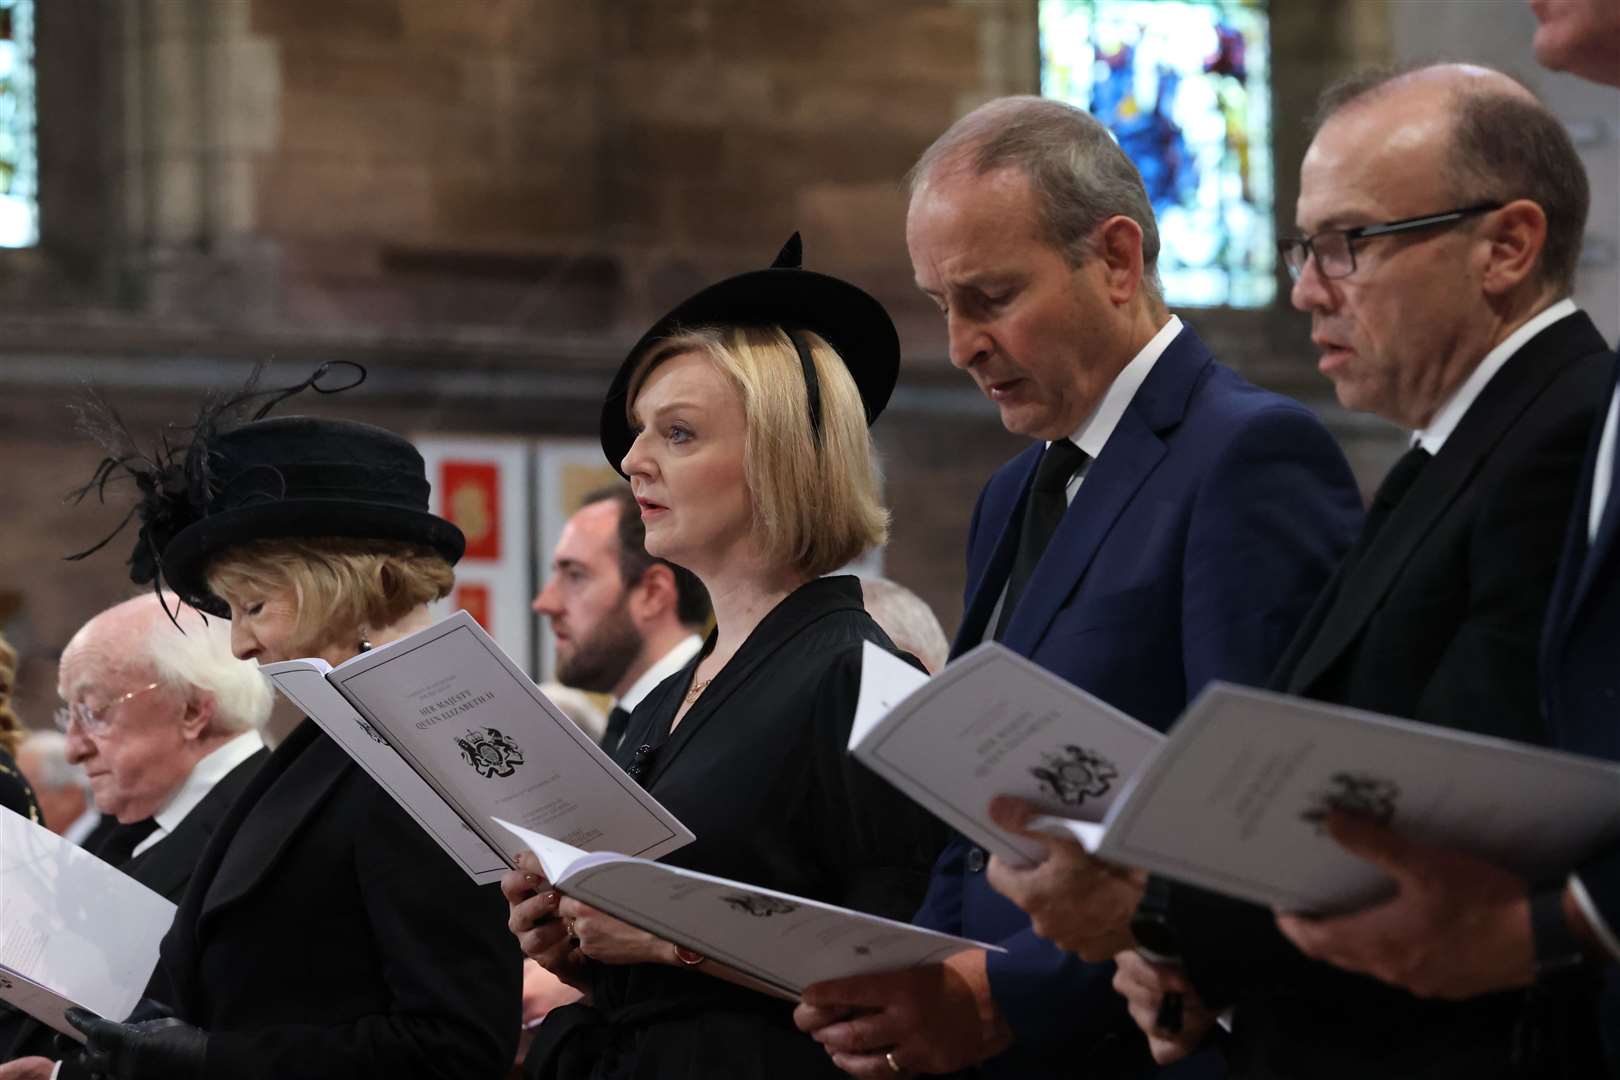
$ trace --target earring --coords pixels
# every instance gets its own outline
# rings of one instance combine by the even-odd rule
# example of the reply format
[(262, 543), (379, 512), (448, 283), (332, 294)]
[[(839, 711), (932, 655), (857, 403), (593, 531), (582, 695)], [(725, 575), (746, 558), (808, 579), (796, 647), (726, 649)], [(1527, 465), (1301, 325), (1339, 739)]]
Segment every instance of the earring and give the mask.
[(358, 652), (363, 653), (371, 651), (373, 647), (372, 643), (369, 639), (369, 631), (363, 627), (360, 630), (358, 644)]

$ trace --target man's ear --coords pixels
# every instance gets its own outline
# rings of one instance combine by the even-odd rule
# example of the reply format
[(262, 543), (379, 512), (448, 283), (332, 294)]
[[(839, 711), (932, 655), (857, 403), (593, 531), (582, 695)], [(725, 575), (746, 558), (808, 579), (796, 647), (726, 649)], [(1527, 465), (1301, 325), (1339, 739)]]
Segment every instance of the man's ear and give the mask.
[(1097, 229), (1096, 253), (1102, 264), (1107, 294), (1114, 304), (1121, 305), (1133, 299), (1140, 290), (1143, 274), (1142, 229), (1133, 219), (1122, 215), (1117, 215), (1104, 221)]
[(646, 568), (639, 582), (630, 588), (628, 600), (631, 613), (638, 623), (646, 624), (658, 621), (669, 611), (674, 610), (678, 598), (674, 573), (668, 565), (655, 562)]
[(182, 737), (187, 741), (194, 741), (202, 737), (211, 727), (216, 711), (216, 702), (212, 696), (192, 688), (189, 692), (187, 702), (180, 723)]
[(1547, 220), (1544, 210), (1530, 199), (1518, 199), (1486, 215), (1481, 227), (1481, 237), (1488, 245), (1482, 283), (1487, 295), (1499, 296), (1512, 292), (1537, 272), (1547, 236)]

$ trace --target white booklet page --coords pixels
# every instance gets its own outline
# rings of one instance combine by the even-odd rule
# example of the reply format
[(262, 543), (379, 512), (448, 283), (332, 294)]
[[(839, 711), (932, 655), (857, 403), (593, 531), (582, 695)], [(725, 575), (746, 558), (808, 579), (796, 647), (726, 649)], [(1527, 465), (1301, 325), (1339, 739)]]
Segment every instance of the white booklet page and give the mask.
[(83, 1037), (62, 1016), (75, 1003), (101, 1016), (119, 1021), (127, 1017), (141, 996), (157, 963), (159, 946), (174, 917), (175, 905), (105, 862), (20, 815), (0, 811), (0, 998), (82, 1043)]
[(1001, 949), (892, 920), (677, 867), (610, 853), (589, 854), (507, 821), (499, 822), (537, 856), (548, 880), (561, 891), (641, 929), (727, 965), (795, 999), (809, 985), (830, 978), (901, 970), (934, 963), (968, 948)]
[(1126, 783), (1164, 740), (1159, 733), (996, 643), (984, 643), (952, 662), (931, 678), (869, 642), (864, 649), (861, 685), (849, 748), (856, 758), (975, 843), (1019, 866), (1042, 856), (1042, 844), (997, 828), (988, 818), (987, 805), (998, 794), (1016, 795), (1063, 817), (1100, 823)]
[[(423, 825), (477, 881), (494, 880), (501, 873), (489, 865), (490, 855), (513, 867), (517, 850), (492, 821), (498, 815), (588, 851), (608, 850), (655, 859), (692, 841), (692, 833), (610, 759), (584, 731), (567, 718), (464, 610), (414, 634), (358, 656), (322, 674), (317, 661), (296, 661), (264, 668), (281, 691), (305, 709)], [(308, 677), (317, 673), (346, 707), (316, 693)], [(459, 818), (480, 840), (476, 846), (449, 824), (447, 813)], [(366, 726), (384, 742), (392, 758), (366, 733)], [(422, 782), (406, 781), (402, 767)]]
[(1469, 851), (1536, 881), (1565, 873), (1596, 848), (1620, 839), (1620, 765), (1243, 687), (1214, 683), (1205, 689), (1179, 721), (1166, 745), (1129, 787), (1102, 830), (1074, 830), (1099, 856), (1282, 910), (1330, 912), (1358, 909), (1392, 892), (1393, 882), (1371, 864), (1344, 851), (1323, 830), (1327, 809), (1336, 807), (1389, 824), (1409, 837)]

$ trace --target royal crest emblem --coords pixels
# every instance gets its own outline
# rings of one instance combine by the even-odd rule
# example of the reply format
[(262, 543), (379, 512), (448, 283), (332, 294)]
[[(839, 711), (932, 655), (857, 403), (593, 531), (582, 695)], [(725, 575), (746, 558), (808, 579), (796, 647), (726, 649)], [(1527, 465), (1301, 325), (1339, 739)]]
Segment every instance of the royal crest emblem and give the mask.
[(494, 728), (469, 729), (465, 737), (457, 737), (455, 741), (465, 762), (486, 779), (501, 778), (513, 775), (517, 766), (524, 764), (524, 758), (520, 747), (512, 740)]
[(1075, 745), (1065, 745), (1057, 752), (1043, 753), (1043, 765), (1033, 767), (1030, 771), (1046, 792), (1066, 805), (1079, 806), (1089, 799), (1100, 798), (1111, 790), (1118, 775), (1117, 766), (1099, 754)]
[(747, 894), (733, 894), (720, 897), (723, 902), (736, 910), (758, 918), (768, 918), (773, 916), (791, 913), (799, 909), (799, 905), (786, 901), (770, 897)]
[(1384, 825), (1390, 824), (1395, 815), (1400, 789), (1393, 781), (1363, 773), (1338, 772), (1331, 776), (1329, 789), (1317, 793), (1308, 807), (1298, 815), (1301, 819), (1312, 824), (1319, 833), (1325, 830), (1327, 816), (1334, 809)]

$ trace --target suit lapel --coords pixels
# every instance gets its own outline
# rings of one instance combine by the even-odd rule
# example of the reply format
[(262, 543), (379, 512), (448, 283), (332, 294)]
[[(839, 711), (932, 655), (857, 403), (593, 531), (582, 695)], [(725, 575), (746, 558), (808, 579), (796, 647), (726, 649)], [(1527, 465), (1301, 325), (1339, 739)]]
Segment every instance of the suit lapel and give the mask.
[[(764, 664), (803, 629), (820, 618), (837, 611), (862, 610), (857, 579), (848, 577), (815, 579), (802, 586), (779, 604), (761, 622), (684, 717), (658, 754), (657, 776), (662, 777), (712, 716), (722, 711), (727, 700)], [(707, 652), (706, 648), (689, 666), (690, 671)]]
[(222, 909), (246, 897), (270, 875), (286, 852), (332, 791), (353, 767), (350, 757), (317, 730), (307, 745), (241, 819), (235, 833), (224, 840), (216, 871), (206, 889), (198, 915), (198, 938), (203, 937), (207, 922)]
[(1586, 320), (1571, 316), (1540, 333), (1505, 364), (1480, 393), (1433, 461), (1429, 463), (1390, 515), (1381, 531), (1353, 567), (1345, 568), (1333, 604), (1287, 682), (1288, 693), (1302, 693), (1323, 675), (1357, 638), (1437, 521), (1453, 507), (1489, 456), (1544, 391), (1578, 355), (1571, 332)]
[[(1015, 465), (1001, 481), (1006, 485), (1016, 485), (1017, 496), (1010, 511), (1001, 518), (999, 526), (986, 524), (985, 529), (997, 529), (991, 557), (986, 562), (976, 581), (971, 584), (970, 600), (950, 653), (952, 659), (983, 641), (1015, 558), (1024, 506), (1041, 456), (1038, 444), (1015, 459)], [(995, 509), (987, 505), (986, 509), (993, 517)]]
[[(1168, 346), (1129, 403), (1096, 459), (1091, 463), (1075, 497), (1034, 572), (1004, 634), (1003, 644), (1022, 655), (1031, 655), (1061, 607), (1074, 592), (1115, 523), (1168, 451), (1160, 434), (1181, 423), (1190, 395), (1213, 358), (1189, 327), (1184, 329)], [(1005, 581), (1006, 568), (997, 580), (997, 589)]]

